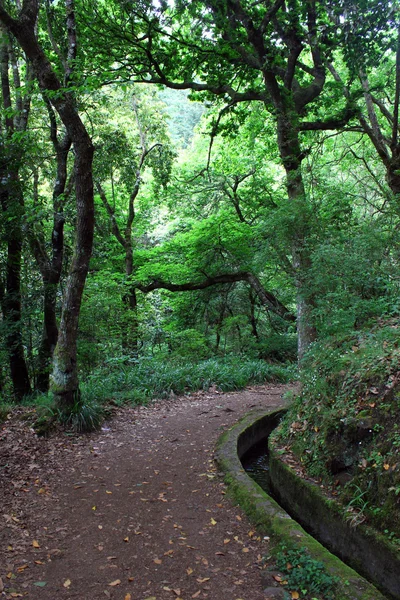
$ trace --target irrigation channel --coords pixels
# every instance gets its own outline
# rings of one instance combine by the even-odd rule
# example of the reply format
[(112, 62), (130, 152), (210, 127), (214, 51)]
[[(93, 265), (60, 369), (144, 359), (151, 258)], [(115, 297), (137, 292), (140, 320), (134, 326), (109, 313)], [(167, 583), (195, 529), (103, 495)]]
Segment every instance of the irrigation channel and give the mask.
[[(343, 517), (339, 508), (332, 510), (332, 503), (327, 503), (321, 495), (320, 501), (315, 499), (318, 493), (318, 486), (304, 482), (288, 469), (272, 452), (271, 457), (268, 448), (269, 435), (279, 423), (282, 413), (279, 413), (279, 420), (275, 414), (270, 422), (265, 421), (265, 435), (260, 439), (259, 431), (255, 443), (246, 449), (242, 455), (239, 451), (239, 457), (244, 469), (251, 478), (312, 536), (340, 559), (361, 574), (391, 599), (400, 600), (400, 568), (399, 553), (388, 548), (381, 536), (369, 528), (351, 527)], [(258, 422), (257, 429), (261, 426)]]

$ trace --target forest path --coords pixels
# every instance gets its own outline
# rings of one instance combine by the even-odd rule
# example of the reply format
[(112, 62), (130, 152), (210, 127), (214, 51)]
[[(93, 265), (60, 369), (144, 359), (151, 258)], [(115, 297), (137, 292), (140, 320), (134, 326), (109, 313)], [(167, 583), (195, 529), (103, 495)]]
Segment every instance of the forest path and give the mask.
[(268, 550), (267, 542), (255, 533), (244, 514), (225, 495), (225, 486), (215, 467), (213, 456), (216, 441), (223, 431), (252, 409), (283, 406), (282, 394), (289, 388), (282, 385), (266, 385), (232, 393), (200, 392), (187, 397), (161, 401), (147, 408), (122, 409), (101, 432), (72, 439), (60, 432), (47, 440), (40, 440), (19, 421), (11, 420), (0, 428), (0, 462), (2, 517), (3, 522), (0, 535), (0, 588), (5, 598), (105, 600), (187, 600), (194, 598), (216, 600), (266, 600), (261, 584), (261, 560)]

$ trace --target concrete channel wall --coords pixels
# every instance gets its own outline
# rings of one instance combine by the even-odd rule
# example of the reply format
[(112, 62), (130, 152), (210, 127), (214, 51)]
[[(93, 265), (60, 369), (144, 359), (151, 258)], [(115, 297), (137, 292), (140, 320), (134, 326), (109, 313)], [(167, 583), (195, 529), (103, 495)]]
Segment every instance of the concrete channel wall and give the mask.
[(232, 428), (221, 436), (216, 451), (216, 460), (220, 468), (224, 473), (229, 492), (242, 508), (260, 532), (271, 537), (272, 542), (277, 544), (281, 542), (291, 546), (296, 545), (300, 548), (305, 548), (313, 558), (322, 562), (332, 575), (340, 578), (343, 583), (336, 600), (384, 600), (389, 597), (382, 594), (378, 589), (332, 554), (315, 539), (306, 532), (275, 500), (246, 474), (239, 459), (254, 445), (266, 437), (275, 428), (283, 413), (282, 409), (265, 413), (252, 413), (248, 415)]

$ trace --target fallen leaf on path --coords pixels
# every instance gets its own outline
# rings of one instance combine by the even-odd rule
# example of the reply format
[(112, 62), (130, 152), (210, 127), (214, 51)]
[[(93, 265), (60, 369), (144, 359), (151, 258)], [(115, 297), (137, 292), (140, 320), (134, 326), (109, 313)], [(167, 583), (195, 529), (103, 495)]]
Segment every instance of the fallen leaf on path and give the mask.
[(126, 593), (124, 600), (131, 600), (131, 598), (132, 598), (130, 593), (128, 593), (127, 595)]
[(162, 560), (157, 558), (153, 560), (153, 562), (158, 565), (162, 564)]
[(118, 579), (108, 584), (109, 586), (113, 587), (117, 586), (121, 584), (121, 581), (122, 580)]
[(213, 526), (217, 524), (217, 521), (213, 518), (211, 518), (211, 521), (210, 521)]
[(69, 588), (71, 584), (71, 580), (69, 579), (68, 579), (63, 583), (63, 587), (67, 589)]
[(187, 574), (190, 575), (193, 573), (193, 569), (190, 567), (186, 569)]
[(40, 545), (38, 541), (37, 540), (33, 540), (32, 545), (35, 548), (40, 548)]
[(33, 585), (37, 587), (44, 587), (48, 584), (47, 583), (46, 581), (37, 581), (39, 582), (34, 582), (34, 584)]
[(201, 590), (199, 590), (190, 597), (192, 598), (198, 598), (200, 596), (201, 592)]
[(298, 600), (300, 597), (298, 592), (297, 591), (293, 591), (292, 593), (291, 591), (291, 596), (292, 600)]
[(197, 578), (198, 583), (202, 584), (203, 583), (208, 581), (211, 579), (208, 577), (204, 578)]
[(231, 540), (227, 538), (228, 539), (224, 539), (224, 544), (228, 544)]

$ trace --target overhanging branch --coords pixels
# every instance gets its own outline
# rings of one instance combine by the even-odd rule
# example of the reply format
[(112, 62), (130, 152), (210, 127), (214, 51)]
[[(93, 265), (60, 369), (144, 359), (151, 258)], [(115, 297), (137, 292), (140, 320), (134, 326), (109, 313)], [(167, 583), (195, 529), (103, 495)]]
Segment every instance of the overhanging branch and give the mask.
[(288, 322), (295, 322), (296, 318), (287, 308), (284, 304), (279, 301), (273, 294), (265, 289), (259, 280), (254, 274), (245, 271), (236, 273), (223, 274), (212, 277), (207, 277), (203, 281), (197, 282), (189, 282), (182, 284), (175, 284), (158, 279), (155, 279), (150, 283), (146, 285), (138, 283), (134, 283), (134, 287), (146, 294), (157, 289), (165, 289), (172, 292), (192, 291), (206, 289), (214, 285), (232, 283), (243, 281), (247, 281), (256, 293), (261, 304), (268, 310), (276, 314)]

